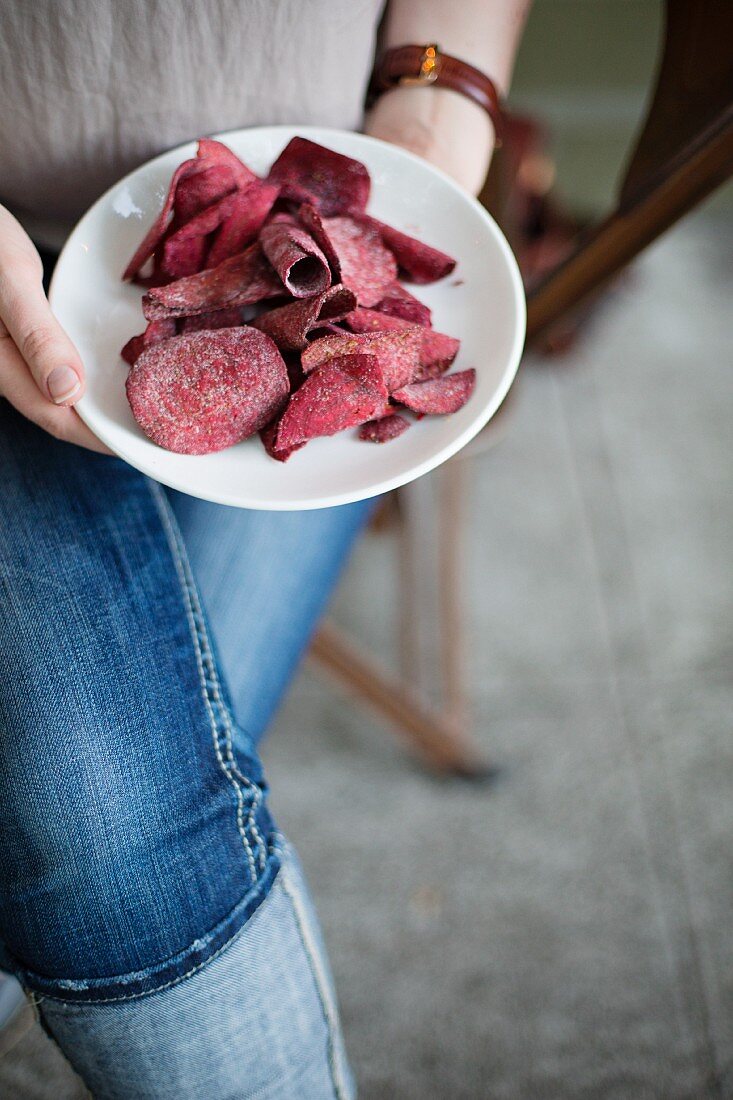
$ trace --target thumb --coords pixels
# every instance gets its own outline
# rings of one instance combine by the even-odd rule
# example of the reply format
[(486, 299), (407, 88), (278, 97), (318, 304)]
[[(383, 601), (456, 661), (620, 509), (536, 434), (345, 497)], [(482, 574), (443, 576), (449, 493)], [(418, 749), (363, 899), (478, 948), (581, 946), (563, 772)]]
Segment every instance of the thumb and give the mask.
[(43, 289), (37, 265), (33, 263), (20, 263), (12, 266), (12, 273), (0, 279), (0, 336), (4, 327), (20, 353), (41, 393), (56, 405), (72, 406), (83, 395), (85, 383), (84, 369), (78, 352), (52, 313)]

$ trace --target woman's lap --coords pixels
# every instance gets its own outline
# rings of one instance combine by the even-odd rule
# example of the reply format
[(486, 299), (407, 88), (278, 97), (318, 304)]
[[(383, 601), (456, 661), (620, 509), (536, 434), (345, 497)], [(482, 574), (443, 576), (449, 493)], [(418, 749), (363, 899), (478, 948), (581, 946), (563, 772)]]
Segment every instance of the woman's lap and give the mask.
[[(134, 1040), (131, 1013), (165, 1019), (175, 996), (193, 1005), (217, 994), (217, 968), (252, 950), (257, 926), (271, 937), (260, 946), (282, 965), (308, 973), (318, 1043), (304, 1033), (286, 1060), (304, 1066), (339, 1041), (324, 1023), (323, 994), (312, 973), (320, 952), (292, 956), (292, 923), (267, 919), (281, 893), (282, 841), (267, 810), (266, 790), (253, 738), (232, 719), (175, 521), (165, 493), (120, 462), (55, 443), (0, 404), (0, 723), (3, 727), (0, 745), (0, 930), (10, 963), (39, 995), (44, 1021), (86, 1077), (103, 1063), (111, 1097), (117, 1072), (123, 1089), (135, 1081), (136, 1095), (169, 1095), (141, 1083), (144, 1045)], [(361, 519), (347, 514), (342, 527), (327, 515), (320, 558), (317, 521), (309, 529), (306, 552), (299, 558), (297, 525), (289, 516), (279, 543), (275, 523), (263, 534), (256, 519), (173, 499), (208, 595), (227, 613), (239, 605), (222, 634), (225, 667), (233, 673), (237, 701), (260, 735)], [(277, 1016), (304, 995), (301, 980), (288, 992), (264, 981), (255, 999), (272, 1043), (271, 1096), (281, 1095), (276, 1084)], [(211, 1017), (189, 1028), (189, 1056), (211, 1054), (225, 1067), (219, 1042), (247, 1019), (241, 1012), (228, 1021)], [(282, 669), (265, 677), (267, 687), (258, 701), (260, 668), (278, 664), (278, 646), (269, 644), (284, 623), (290, 626)], [(221, 1095), (245, 1096), (251, 1093), (222, 1067)], [(252, 1079), (245, 1048), (234, 1058), (242, 1081)], [(305, 888), (292, 870), (295, 895), (307, 909)], [(246, 998), (246, 972), (229, 978)], [(292, 578), (303, 567), (303, 600)], [(271, 539), (266, 571), (258, 565)], [(247, 567), (238, 570), (237, 540)], [(248, 630), (257, 640), (247, 649)]]

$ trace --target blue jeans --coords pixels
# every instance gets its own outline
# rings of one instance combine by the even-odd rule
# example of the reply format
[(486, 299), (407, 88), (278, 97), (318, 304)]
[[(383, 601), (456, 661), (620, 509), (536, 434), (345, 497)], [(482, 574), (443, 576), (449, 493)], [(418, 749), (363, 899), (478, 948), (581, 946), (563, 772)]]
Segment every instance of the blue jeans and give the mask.
[(297, 856), (272, 819), (256, 744), (265, 729), (349, 550), (369, 511), (368, 503), (308, 513), (247, 513), (168, 493), (118, 460), (55, 442), (0, 401), (0, 935), (4, 963), (32, 994), (41, 1021), (97, 1098), (339, 1098), (353, 1096), (325, 952)]

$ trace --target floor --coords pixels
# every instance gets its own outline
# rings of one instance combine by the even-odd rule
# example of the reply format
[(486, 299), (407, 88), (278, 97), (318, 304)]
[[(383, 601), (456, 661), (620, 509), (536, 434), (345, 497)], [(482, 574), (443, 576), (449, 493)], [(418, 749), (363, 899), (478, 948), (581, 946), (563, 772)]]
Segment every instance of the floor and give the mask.
[[(555, 362), (526, 361), (517, 386), (511, 429), (501, 444), (476, 459), (468, 569), (473, 641), (471, 670), (478, 737), (500, 769), (490, 785), (440, 781), (423, 773), (369, 715), (337, 695), (308, 667), (301, 673), (265, 750), (276, 811), (302, 853), (329, 943), (351, 1055), (364, 1100), (716, 1100), (733, 1096), (733, 877), (731, 873), (733, 742), (730, 417), (733, 393), (730, 317), (733, 227), (701, 212), (652, 249), (608, 298), (571, 356)], [(335, 618), (389, 655), (392, 642), (391, 540), (369, 536), (360, 547), (334, 603)], [(0, 1094), (8, 1100), (75, 1100), (84, 1094), (38, 1030), (18, 1023), (0, 1059)]]

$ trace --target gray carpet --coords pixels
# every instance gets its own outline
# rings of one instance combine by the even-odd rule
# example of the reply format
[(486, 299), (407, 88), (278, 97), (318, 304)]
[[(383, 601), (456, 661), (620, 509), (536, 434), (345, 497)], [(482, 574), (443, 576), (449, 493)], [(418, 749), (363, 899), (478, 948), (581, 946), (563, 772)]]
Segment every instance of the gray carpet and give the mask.
[[(385, 730), (305, 668), (296, 683), (265, 751), (279, 819), (301, 849), (330, 948), (351, 1056), (365, 1100), (700, 1100), (733, 1096), (732, 739), (730, 532), (731, 295), (733, 231), (702, 213), (653, 248), (608, 299), (572, 355), (553, 364), (526, 362), (517, 389), (512, 427), (502, 444), (477, 459), (469, 562), (473, 636), (472, 676), (479, 739), (501, 769), (493, 785), (437, 781), (420, 771)], [(392, 647), (390, 539), (369, 537), (360, 547), (333, 606), (337, 620), (388, 654)], [(0, 1060), (0, 1096), (28, 1100), (76, 1100), (80, 1093), (35, 1027), (27, 1029)]]

